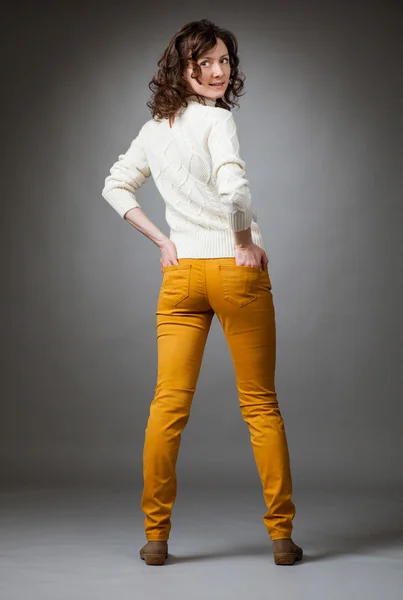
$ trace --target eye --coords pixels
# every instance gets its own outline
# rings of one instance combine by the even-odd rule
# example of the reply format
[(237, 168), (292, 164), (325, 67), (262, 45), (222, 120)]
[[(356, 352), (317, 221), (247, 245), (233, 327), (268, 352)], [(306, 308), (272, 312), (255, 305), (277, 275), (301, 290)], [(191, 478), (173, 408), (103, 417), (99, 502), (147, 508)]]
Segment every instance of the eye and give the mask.
[[(207, 60), (203, 61), (200, 64), (200, 66), (204, 66), (206, 64), (204, 63), (209, 63), (209, 61)], [(226, 61), (228, 64), (229, 60), (229, 59), (225, 57), (225, 58), (222, 59), (221, 62), (224, 61)]]

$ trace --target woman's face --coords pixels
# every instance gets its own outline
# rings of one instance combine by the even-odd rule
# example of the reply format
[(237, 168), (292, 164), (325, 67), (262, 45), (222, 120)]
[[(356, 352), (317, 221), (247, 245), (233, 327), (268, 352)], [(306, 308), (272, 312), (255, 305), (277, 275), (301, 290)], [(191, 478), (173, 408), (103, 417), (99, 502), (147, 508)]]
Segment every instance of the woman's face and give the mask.
[[(185, 80), (187, 81), (193, 91), (209, 99), (214, 100), (224, 95), (229, 82), (230, 72), (230, 64), (228, 51), (226, 45), (221, 39), (217, 38), (217, 42), (216, 46), (206, 53), (198, 58), (197, 62), (201, 69), (201, 74), (199, 78), (200, 84), (196, 79), (191, 77), (193, 68), (190, 62), (186, 69), (184, 75)], [(216, 86), (217, 83), (221, 83), (223, 85)]]

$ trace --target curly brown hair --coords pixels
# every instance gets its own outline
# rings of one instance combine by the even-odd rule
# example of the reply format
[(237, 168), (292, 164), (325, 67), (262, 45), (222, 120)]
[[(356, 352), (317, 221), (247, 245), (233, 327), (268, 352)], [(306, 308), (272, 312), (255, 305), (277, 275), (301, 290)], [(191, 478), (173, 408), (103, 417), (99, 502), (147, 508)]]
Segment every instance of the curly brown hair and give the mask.
[(153, 118), (157, 120), (168, 118), (171, 127), (178, 109), (188, 106), (187, 98), (192, 95), (196, 97), (200, 102), (204, 103), (204, 97), (191, 90), (182, 76), (186, 67), (191, 63), (193, 67), (193, 77), (197, 80), (201, 73), (201, 69), (197, 62), (198, 58), (214, 47), (217, 43), (217, 38), (221, 39), (227, 47), (231, 71), (229, 82), (224, 95), (216, 100), (216, 105), (227, 110), (234, 106), (239, 106), (237, 100), (241, 95), (244, 84), (245, 77), (239, 69), (238, 46), (237, 40), (233, 33), (228, 30), (219, 27), (209, 20), (203, 19), (185, 24), (172, 38), (158, 63), (159, 70), (149, 83), (149, 87), (153, 94), (152, 99), (147, 104), (151, 111)]

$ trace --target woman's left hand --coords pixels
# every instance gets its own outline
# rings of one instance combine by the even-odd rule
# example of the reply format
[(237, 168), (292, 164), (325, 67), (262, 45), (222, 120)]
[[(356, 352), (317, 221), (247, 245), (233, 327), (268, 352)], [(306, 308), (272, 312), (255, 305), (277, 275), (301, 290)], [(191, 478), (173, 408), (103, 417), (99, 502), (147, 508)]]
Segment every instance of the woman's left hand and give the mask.
[(177, 252), (175, 244), (171, 240), (167, 239), (160, 247), (161, 253), (160, 264), (161, 272), (163, 271), (163, 267), (173, 265), (178, 265)]

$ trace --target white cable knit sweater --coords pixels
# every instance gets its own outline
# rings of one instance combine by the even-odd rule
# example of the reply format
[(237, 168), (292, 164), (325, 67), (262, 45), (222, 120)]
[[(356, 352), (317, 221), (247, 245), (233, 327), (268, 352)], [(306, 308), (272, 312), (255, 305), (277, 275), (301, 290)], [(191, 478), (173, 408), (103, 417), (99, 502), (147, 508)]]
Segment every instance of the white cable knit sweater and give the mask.
[(140, 205), (135, 194), (151, 174), (166, 206), (166, 220), (170, 228), (170, 239), (175, 243), (178, 258), (201, 258), (234, 257), (234, 240), (233, 231), (241, 231), (251, 227), (252, 241), (266, 251), (261, 230), (257, 222), (257, 216), (252, 204), (248, 181), (245, 176), (245, 164), (240, 155), (236, 126), (232, 112), (215, 106), (214, 100), (206, 99), (206, 107), (191, 96), (188, 106), (179, 110), (171, 129), (167, 118), (161, 121), (151, 119), (145, 123), (125, 154), (120, 155), (110, 170), (110, 174), (106, 177), (102, 195), (122, 218), (129, 209)]

